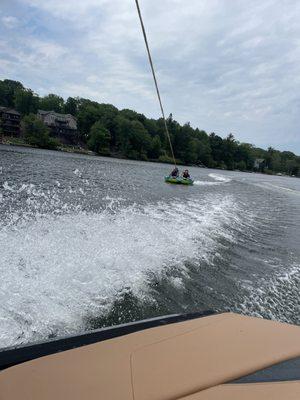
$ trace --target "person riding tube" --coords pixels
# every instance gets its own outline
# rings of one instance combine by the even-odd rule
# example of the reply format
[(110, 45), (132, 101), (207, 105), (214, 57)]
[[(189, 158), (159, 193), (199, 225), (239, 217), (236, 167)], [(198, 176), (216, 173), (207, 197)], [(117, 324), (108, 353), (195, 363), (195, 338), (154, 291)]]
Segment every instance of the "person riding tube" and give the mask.
[(186, 169), (183, 173), (182, 175), (184, 179), (190, 179), (189, 171)]
[(179, 177), (179, 171), (177, 167), (175, 167), (171, 173), (171, 175), (169, 175), (173, 178), (175, 178)]

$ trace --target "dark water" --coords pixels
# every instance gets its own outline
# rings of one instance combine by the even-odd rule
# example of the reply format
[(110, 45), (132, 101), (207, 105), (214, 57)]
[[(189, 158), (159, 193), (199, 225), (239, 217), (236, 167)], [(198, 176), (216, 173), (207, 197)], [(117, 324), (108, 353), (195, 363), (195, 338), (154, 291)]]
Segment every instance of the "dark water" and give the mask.
[(80, 331), (96, 327), (164, 314), (208, 309), (227, 310), (300, 324), (300, 179), (195, 168), (189, 168), (196, 182), (192, 188), (165, 184), (162, 177), (170, 171), (167, 165), (74, 155), (48, 151), (14, 148), (0, 146), (0, 337), (1, 347)]

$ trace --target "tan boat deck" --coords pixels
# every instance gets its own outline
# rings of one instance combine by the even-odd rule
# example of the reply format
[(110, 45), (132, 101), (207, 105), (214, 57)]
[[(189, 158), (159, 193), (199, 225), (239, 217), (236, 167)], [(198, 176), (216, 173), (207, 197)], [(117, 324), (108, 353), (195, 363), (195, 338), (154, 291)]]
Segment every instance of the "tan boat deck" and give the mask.
[(300, 399), (300, 385), (299, 381), (267, 384), (224, 384), (245, 375), (274, 364), (300, 355), (300, 327), (228, 313), (148, 329), (113, 339), (47, 356), (12, 367), (0, 372), (0, 400), (7, 400), (82, 400), (99, 400), (167, 400), (184, 398), (187, 400), (234, 399)]

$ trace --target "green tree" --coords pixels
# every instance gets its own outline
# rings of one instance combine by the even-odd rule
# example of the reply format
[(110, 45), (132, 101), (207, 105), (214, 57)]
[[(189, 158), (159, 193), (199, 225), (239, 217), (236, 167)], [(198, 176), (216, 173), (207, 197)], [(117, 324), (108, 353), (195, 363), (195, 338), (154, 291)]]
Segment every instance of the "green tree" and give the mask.
[(105, 155), (109, 154), (109, 148), (111, 136), (109, 131), (104, 127), (100, 121), (96, 121), (91, 128), (90, 132), (90, 136), (88, 142), (88, 147), (93, 151), (97, 153)]
[(280, 152), (276, 150), (271, 147), (269, 147), (267, 152), (266, 159), (267, 167), (270, 171), (279, 172), (282, 170)]
[(21, 125), (25, 140), (30, 144), (38, 147), (50, 149), (54, 149), (58, 147), (59, 143), (56, 139), (49, 136), (49, 130), (39, 118), (33, 114), (29, 114), (22, 119)]
[(300, 168), (300, 164), (299, 160), (297, 163), (296, 157), (295, 159), (288, 159), (285, 164), (285, 172), (289, 175), (299, 176)]
[[(148, 133), (153, 137), (158, 135), (159, 137), (158, 130), (159, 132), (159, 128), (156, 120), (152, 119), (148, 119), (147, 117), (143, 123), (143, 124)], [(160, 142), (162, 143), (161, 139), (160, 137)]]
[(222, 138), (214, 133), (209, 134), (209, 140), (211, 149), (212, 157), (214, 161), (214, 165), (212, 166), (219, 166), (224, 167), (223, 154), (223, 142)]
[(117, 150), (121, 152), (124, 156), (126, 154), (129, 149), (130, 145), (129, 142), (129, 138), (131, 127), (131, 121), (127, 119), (120, 114), (119, 114), (116, 119), (116, 125), (117, 139), (116, 146)]
[[(189, 163), (189, 160), (192, 156), (188, 153), (195, 148), (191, 143), (192, 136), (194, 131), (191, 127), (189, 123), (184, 124), (182, 127), (175, 121), (172, 118), (172, 114), (168, 119), (168, 126), (173, 146), (174, 153), (176, 158), (182, 162)], [(168, 150), (168, 144), (166, 144), (167, 148)]]
[(194, 138), (196, 146), (197, 159), (196, 162), (201, 165), (205, 165), (205, 166), (209, 167), (213, 165), (211, 153), (211, 149), (209, 140), (208, 136), (206, 132), (197, 128), (194, 131)]
[(158, 159), (160, 156), (162, 152), (162, 149), (160, 137), (157, 134), (152, 140), (150, 148), (148, 152), (150, 158), (153, 159)]
[(236, 168), (241, 171), (245, 171), (247, 169), (247, 165), (245, 161), (243, 160), (239, 161), (236, 165)]
[(192, 138), (194, 137), (189, 137), (186, 142), (185, 147), (184, 155), (183, 158), (182, 158), (185, 164), (195, 164), (198, 160), (198, 151), (197, 153), (199, 143), (198, 139)]
[(197, 162), (200, 164), (202, 164), (208, 167), (211, 167), (213, 163), (212, 157), (211, 154), (211, 150), (209, 141), (208, 140), (206, 141), (198, 141), (197, 148)]
[(68, 98), (65, 103), (63, 108), (63, 112), (67, 114), (72, 114), (70, 115), (76, 116), (77, 114), (80, 101), (80, 99), (78, 98), (68, 97)]
[(117, 136), (116, 138), (117, 131), (116, 118), (119, 112), (117, 108), (114, 106), (110, 104), (97, 104), (97, 108), (98, 118), (99, 120), (106, 129), (108, 129), (111, 135), (111, 142), (112, 146), (115, 146), (117, 141)]
[(50, 111), (54, 111), (58, 113), (62, 113), (64, 109), (64, 99), (61, 97), (57, 95), (53, 94), (47, 94), (49, 95), (45, 96), (39, 100), (39, 107), (41, 110)]
[[(120, 116), (121, 116), (131, 121), (138, 120), (138, 122), (141, 118), (142, 120), (146, 118), (145, 117), (135, 111), (128, 109), (124, 109), (119, 112)], [(140, 122), (142, 122), (141, 120)], [(142, 118), (143, 117), (145, 118)]]
[(131, 121), (129, 139), (130, 148), (127, 152), (128, 157), (136, 159), (136, 158), (144, 160), (148, 159), (147, 158), (147, 154), (151, 147), (151, 137), (146, 130), (141, 122), (137, 121)]
[(126, 156), (133, 159), (141, 159), (146, 160), (148, 155), (151, 151), (152, 145), (152, 141), (151, 137), (147, 131), (144, 127), (142, 123), (136, 120), (130, 120), (126, 118), (121, 114), (116, 118), (117, 145), (117, 147), (121, 153)]
[(15, 94), (14, 101), (14, 105), (17, 111), (18, 111), (23, 115), (29, 114), (32, 113), (36, 113), (38, 109), (39, 98), (38, 97), (32, 90), (28, 89), (16, 89)]
[(91, 100), (81, 99), (81, 104), (79, 105), (77, 117), (79, 131), (82, 138), (86, 140), (89, 138), (89, 135), (91, 128), (95, 122), (99, 121), (101, 116), (98, 107), (98, 103), (90, 101)]
[(295, 154), (289, 151), (284, 151), (280, 153), (281, 163), (281, 170), (285, 172), (286, 174), (291, 175), (297, 175), (297, 169), (298, 171), (297, 164), (297, 159)]
[[(254, 153), (254, 149), (252, 145), (248, 143), (241, 143), (240, 145), (239, 143), (235, 152), (235, 161), (237, 164), (237, 168), (241, 170), (241, 165), (244, 167), (244, 163), (239, 166), (239, 162), (244, 162), (246, 166), (244, 169), (251, 170), (253, 170), (255, 157)], [(256, 157), (259, 158), (264, 158), (262, 157)]]
[(234, 136), (230, 133), (223, 141), (222, 146), (222, 159), (225, 163), (228, 169), (233, 170), (235, 167), (234, 159), (238, 147), (238, 143), (235, 140)]
[(0, 106), (9, 107), (13, 108), (15, 106), (14, 102), (16, 89), (17, 90), (23, 90), (25, 89), (21, 83), (20, 82), (7, 79), (6, 79), (2, 81), (0, 79)]
[(2, 142), (3, 138), (3, 122), (1, 117), (0, 119), (0, 142)]

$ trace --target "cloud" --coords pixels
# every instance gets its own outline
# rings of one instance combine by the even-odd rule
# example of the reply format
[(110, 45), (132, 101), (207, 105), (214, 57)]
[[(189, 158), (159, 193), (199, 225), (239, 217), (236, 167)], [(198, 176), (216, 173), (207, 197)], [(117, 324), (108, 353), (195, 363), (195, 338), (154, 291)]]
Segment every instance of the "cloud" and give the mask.
[[(222, 0), (168, 0), (161, 2), (142, 0), (141, 6), (166, 111), (173, 113), (174, 117), (182, 123), (187, 121), (208, 131), (214, 131), (223, 136), (232, 131), (239, 140), (266, 147), (270, 145), (288, 149), (300, 153), (300, 77), (298, 72), (300, 60), (300, 3), (292, 0), (283, 1), (278, 0), (226, 2)], [(7, 1), (0, 19), (7, 18), (1, 28), (0, 58), (6, 62), (0, 64), (0, 76), (20, 80), (42, 94), (49, 92), (55, 92), (65, 97), (78, 95), (114, 104), (120, 108), (133, 108), (150, 117), (159, 117), (159, 111), (139, 24), (133, 0), (87, 0), (74, 4), (74, 0), (50, 0), (43, 2), (36, 0), (15, 0), (13, 5)]]
[(5, 16), (1, 18), (1, 21), (4, 26), (9, 29), (11, 29), (15, 28), (18, 24), (18, 19), (16, 17), (10, 16)]

